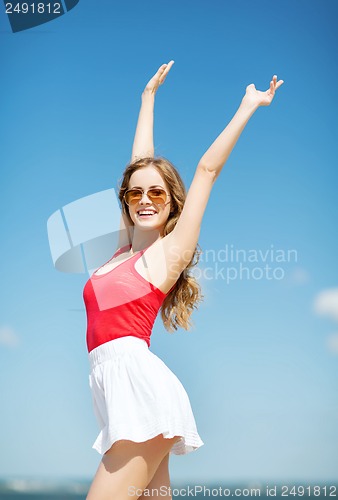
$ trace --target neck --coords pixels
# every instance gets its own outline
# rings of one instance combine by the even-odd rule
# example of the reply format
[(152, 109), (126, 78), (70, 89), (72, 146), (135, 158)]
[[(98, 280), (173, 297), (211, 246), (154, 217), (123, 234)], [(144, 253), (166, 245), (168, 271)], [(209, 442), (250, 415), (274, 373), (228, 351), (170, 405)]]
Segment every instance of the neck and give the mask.
[(145, 234), (145, 232), (144, 231), (140, 233), (136, 231), (134, 233), (133, 238), (130, 244), (130, 254), (132, 255), (137, 252), (149, 247), (150, 246), (156, 241), (161, 238), (161, 237), (160, 233), (156, 230), (157, 231), (150, 231)]

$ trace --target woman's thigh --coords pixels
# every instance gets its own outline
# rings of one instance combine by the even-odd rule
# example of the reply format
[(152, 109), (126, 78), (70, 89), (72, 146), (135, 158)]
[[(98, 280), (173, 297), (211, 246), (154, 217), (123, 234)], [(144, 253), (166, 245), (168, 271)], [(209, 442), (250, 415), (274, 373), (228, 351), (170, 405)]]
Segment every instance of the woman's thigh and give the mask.
[(161, 434), (152, 439), (141, 443), (136, 443), (132, 441), (123, 440), (116, 442), (108, 452), (103, 457), (88, 493), (87, 500), (129, 500), (139, 498), (146, 487), (151, 481), (154, 476), (156, 471), (164, 458), (169, 452), (172, 446), (179, 438), (166, 439)]
[(155, 499), (163, 499), (170, 500), (172, 499), (170, 487), (169, 461), (169, 452), (163, 459), (159, 465), (152, 479), (145, 489), (143, 495), (138, 500)]

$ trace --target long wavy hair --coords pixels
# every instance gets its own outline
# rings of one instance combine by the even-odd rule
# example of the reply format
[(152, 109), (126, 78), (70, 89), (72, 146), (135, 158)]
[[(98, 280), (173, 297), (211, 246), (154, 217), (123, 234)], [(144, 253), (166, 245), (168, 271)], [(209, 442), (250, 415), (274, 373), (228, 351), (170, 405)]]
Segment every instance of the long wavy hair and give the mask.
[[(187, 330), (191, 327), (190, 317), (193, 311), (203, 299), (200, 286), (195, 278), (191, 273), (193, 267), (197, 265), (201, 251), (199, 245), (197, 244), (192, 258), (189, 263), (179, 277), (174, 288), (166, 297), (161, 308), (161, 314), (162, 320), (167, 331), (172, 332), (181, 327)], [(130, 217), (128, 207), (124, 200), (124, 193), (128, 189), (130, 177), (137, 170), (149, 166), (155, 167), (167, 185), (170, 191), (171, 209), (163, 233), (164, 237), (173, 230), (182, 212), (186, 196), (186, 190), (181, 177), (177, 170), (171, 162), (162, 157), (153, 158), (153, 157), (139, 159), (128, 165), (125, 169), (119, 189), (119, 198), (123, 211), (130, 223), (130, 225), (134, 225)]]

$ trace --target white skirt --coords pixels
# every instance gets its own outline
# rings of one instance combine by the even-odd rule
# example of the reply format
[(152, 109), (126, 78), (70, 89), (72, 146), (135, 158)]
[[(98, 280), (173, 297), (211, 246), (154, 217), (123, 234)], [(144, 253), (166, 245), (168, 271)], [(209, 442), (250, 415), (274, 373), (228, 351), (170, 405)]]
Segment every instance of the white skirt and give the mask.
[(127, 336), (110, 341), (96, 348), (89, 353), (89, 359), (91, 370), (89, 377), (89, 382), (92, 393), (95, 414), (101, 430), (94, 444), (93, 448), (102, 455), (109, 450), (114, 443), (119, 440), (130, 440), (136, 442), (144, 442), (160, 434), (169, 439), (175, 436), (182, 437), (172, 447), (170, 453), (181, 455), (186, 454), (200, 447), (203, 443), (197, 431), (196, 425), (189, 399), (185, 390), (178, 378), (171, 372), (164, 362), (149, 350), (146, 341), (132, 336)]

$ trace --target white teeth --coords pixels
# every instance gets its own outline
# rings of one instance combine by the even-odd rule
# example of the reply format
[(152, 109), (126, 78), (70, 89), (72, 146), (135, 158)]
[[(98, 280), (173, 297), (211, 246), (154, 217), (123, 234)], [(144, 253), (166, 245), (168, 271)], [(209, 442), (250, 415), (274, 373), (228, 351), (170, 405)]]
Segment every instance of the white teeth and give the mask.
[(138, 215), (152, 215), (156, 213), (155, 211), (149, 211), (143, 210), (145, 211), (140, 211), (139, 210)]

